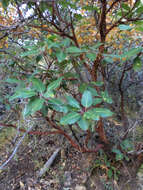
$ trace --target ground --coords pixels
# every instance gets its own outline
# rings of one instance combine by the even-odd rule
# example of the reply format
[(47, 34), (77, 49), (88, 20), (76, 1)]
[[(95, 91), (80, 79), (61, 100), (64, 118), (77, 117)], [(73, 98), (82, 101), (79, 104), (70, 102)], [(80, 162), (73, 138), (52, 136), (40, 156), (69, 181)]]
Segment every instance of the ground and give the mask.
[[(28, 135), (19, 148), (16, 155), (14, 157), (7, 165), (5, 169), (0, 171), (0, 190), (66, 190), (143, 190), (143, 180), (142, 169), (140, 170), (141, 172), (136, 171), (136, 167), (133, 160), (123, 166), (117, 164), (116, 167), (120, 169), (120, 176), (117, 184), (117, 180), (113, 179), (109, 179), (106, 174), (106, 168), (104, 164), (102, 167), (96, 167), (96, 160), (98, 160), (98, 154), (93, 153), (83, 154), (77, 151), (69, 145), (65, 138), (61, 138), (61, 136), (40, 136)], [(1, 129), (1, 133), (5, 134), (6, 130), (11, 130), (11, 135), (5, 137), (5, 141), (1, 142), (0, 151), (0, 165), (10, 156), (15, 146), (12, 136), (15, 137), (15, 129)], [(43, 167), (46, 162), (51, 156), (55, 150), (60, 147), (62, 149), (57, 156), (53, 163), (47, 172), (41, 177), (37, 179), (37, 172)], [(41, 124), (43, 128), (46, 127), (43, 122)], [(136, 177), (136, 173), (138, 174)]]

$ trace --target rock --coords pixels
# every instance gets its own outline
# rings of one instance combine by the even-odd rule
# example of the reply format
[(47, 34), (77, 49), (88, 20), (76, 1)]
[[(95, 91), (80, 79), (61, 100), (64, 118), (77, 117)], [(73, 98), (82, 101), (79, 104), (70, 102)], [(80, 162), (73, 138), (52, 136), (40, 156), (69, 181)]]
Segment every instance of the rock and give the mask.
[(75, 190), (86, 190), (86, 187), (82, 185), (76, 185)]

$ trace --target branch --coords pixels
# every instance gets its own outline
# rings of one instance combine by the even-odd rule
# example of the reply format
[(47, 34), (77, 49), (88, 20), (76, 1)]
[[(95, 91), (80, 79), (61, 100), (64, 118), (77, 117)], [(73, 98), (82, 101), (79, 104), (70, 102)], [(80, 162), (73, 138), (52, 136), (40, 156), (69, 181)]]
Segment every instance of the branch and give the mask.
[[(23, 63), (23, 60), (15, 56), (4, 49), (0, 49), (0, 53), (1, 51), (2, 53), (10, 55), (12, 59), (16, 60), (14, 61), (18, 61), (22, 63)], [(23, 67), (23, 66), (16, 62), (16, 65), (22, 70), (26, 72), (31, 72), (32, 74), (32, 70), (28, 70)]]
[[(57, 26), (54, 21), (55, 21), (55, 15), (53, 15), (52, 16), (52, 21), (48, 21), (47, 19), (42, 13), (40, 9), (37, 5), (36, 3), (36, 5), (37, 9), (40, 17), (44, 19), (46, 22), (46, 23), (50, 24), (55, 27), (55, 28), (57, 31), (49, 29), (50, 28), (46, 28), (46, 30), (41, 29), (44, 31), (48, 31), (50, 33), (54, 33), (60, 36), (65, 36), (71, 39), (72, 41), (73, 39), (72, 35), (71, 37), (67, 32), (66, 34), (64, 30), (66, 29), (63, 29)], [(57, 7), (55, 11), (55, 1), (51, 1), (51, 5), (53, 9), (53, 14), (56, 12), (56, 15), (58, 14), (57, 18), (58, 17), (62, 18), (61, 17), (59, 14), (59, 11), (57, 14), (58, 9), (57, 11)], [(65, 28), (69, 27), (71, 25), (69, 24), (64, 21), (62, 22), (66, 24), (66, 27)]]
[(115, 0), (111, 5), (107, 11), (106, 12), (107, 15), (109, 11), (110, 12), (115, 5), (117, 3), (121, 1), (122, 0)]
[(101, 41), (102, 42), (104, 43), (105, 42), (106, 32), (106, 16), (107, 2), (106, 0), (102, 0), (102, 7), (100, 19), (99, 25), (99, 29)]
[(70, 126), (69, 124), (69, 127), (71, 131), (73, 136), (76, 140), (78, 143), (81, 148), (82, 146), (77, 136), (76, 135), (76, 134), (73, 129), (71, 124)]
[(7, 31), (4, 35), (0, 36), (0, 40), (1, 40), (6, 37), (8, 36), (8, 32)]
[(134, 21), (143, 20), (142, 18), (135, 18), (125, 19), (128, 21), (123, 21), (121, 20), (126, 18), (126, 16), (127, 16), (135, 9), (136, 5), (136, 2), (137, 4), (138, 0), (136, 0), (131, 10), (130, 10), (117, 21), (106, 31), (106, 35), (115, 27), (116, 27), (120, 24), (125, 24), (129, 22), (130, 21)]
[[(43, 135), (47, 136), (45, 135), (58, 134), (62, 134), (58, 131), (44, 131), (46, 132), (38, 131), (28, 131), (28, 134), (33, 135)], [(16, 126), (12, 124), (8, 124), (0, 123), (0, 126), (5, 127), (11, 127), (17, 129), (17, 127)], [(26, 132), (26, 130), (24, 129), (19, 129), (20, 132)]]
[(24, 134), (18, 142), (15, 147), (10, 157), (0, 166), (0, 170), (3, 170), (4, 168), (14, 156), (16, 153), (19, 147), (23, 141), (25, 137), (31, 129), (32, 129), (33, 125), (30, 127), (29, 128)]
[(45, 173), (53, 163), (58, 154), (61, 149), (60, 148), (56, 149), (56, 150), (48, 160), (43, 167), (44, 168), (39, 169), (41, 170), (37, 172), (37, 176), (39, 179), (42, 175), (46, 174)]
[(127, 70), (126, 71), (127, 62), (126, 60), (124, 67), (121, 77), (119, 83), (119, 89), (121, 97), (121, 106), (120, 104), (121, 108), (122, 119), (124, 123), (124, 127), (127, 128), (126, 123), (125, 111), (124, 106), (124, 92), (122, 88), (122, 85), (125, 74)]
[(57, 125), (56, 124), (56, 123), (52, 121), (47, 117), (46, 118), (46, 119), (50, 124), (52, 127), (58, 130), (59, 130), (60, 133), (65, 136), (65, 137), (70, 143), (73, 147), (79, 151), (81, 151), (81, 149), (79, 145), (75, 143), (71, 137), (67, 134), (63, 131), (65, 130), (63, 130)]
[(130, 126), (125, 133), (120, 135), (120, 137), (123, 139), (121, 140), (125, 140), (128, 134), (135, 129), (138, 123), (137, 119), (131, 128)]
[(33, 16), (30, 16), (27, 18), (22, 19), (22, 20), (14, 25), (6, 26), (4, 25), (0, 25), (1, 28), (0, 31), (8, 31), (9, 33), (7, 34), (11, 34), (10, 31), (15, 30), (18, 28), (23, 26), (24, 24), (25, 26), (25, 22), (27, 22), (32, 19), (34, 18), (35, 14), (31, 15)]

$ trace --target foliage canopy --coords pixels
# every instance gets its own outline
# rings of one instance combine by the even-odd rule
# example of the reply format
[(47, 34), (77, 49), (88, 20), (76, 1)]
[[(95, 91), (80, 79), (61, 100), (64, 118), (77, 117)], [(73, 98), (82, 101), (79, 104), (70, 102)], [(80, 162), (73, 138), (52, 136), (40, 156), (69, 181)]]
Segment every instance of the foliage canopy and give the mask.
[[(4, 76), (6, 84), (11, 84), (16, 86), (11, 95), (4, 97), (4, 102), (10, 105), (10, 109), (19, 110), (22, 103), (24, 107), (22, 113), (24, 118), (35, 115), (45, 117), (47, 121), (55, 131), (55, 133), (64, 135), (75, 148), (83, 152), (95, 152), (104, 147), (102, 143), (92, 149), (88, 148), (88, 143), (91, 133), (98, 133), (101, 142), (109, 144), (104, 131), (104, 125), (103, 120), (114, 116), (115, 118), (117, 113), (112, 110), (112, 105), (114, 102), (109, 94), (108, 81), (112, 69), (116, 67), (120, 80), (118, 85), (120, 94), (120, 108), (121, 120), (123, 123), (123, 129), (126, 122), (126, 116), (124, 108), (124, 101), (122, 85), (124, 81), (124, 77), (127, 71), (137, 72), (141, 70), (142, 66), (142, 53), (143, 49), (142, 44), (143, 20), (143, 3), (139, 0), (99, 0), (95, 1), (91, 0), (46, 0), (40, 1), (2, 0), (0, 4), (0, 47), (1, 67), (6, 74)], [(86, 133), (85, 143), (75, 142), (69, 135), (67, 130), (72, 128), (78, 133)], [(17, 104), (17, 99), (22, 100), (21, 104)]]

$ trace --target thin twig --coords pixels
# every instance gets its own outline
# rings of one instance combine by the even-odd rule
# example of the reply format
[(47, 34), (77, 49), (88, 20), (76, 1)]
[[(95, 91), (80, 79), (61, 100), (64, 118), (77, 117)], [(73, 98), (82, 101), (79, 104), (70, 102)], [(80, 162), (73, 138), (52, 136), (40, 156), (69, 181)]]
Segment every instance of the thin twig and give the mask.
[(82, 146), (82, 145), (79, 140), (77, 136), (76, 135), (76, 134), (73, 129), (71, 124), (70, 126), (69, 124), (69, 127), (71, 131), (73, 136), (76, 140), (80, 146), (81, 148)]
[(127, 137), (128, 133), (135, 129), (136, 125), (137, 127), (138, 121), (135, 121), (134, 125), (132, 127), (128, 129), (127, 130), (123, 135), (122, 139), (125, 139)]

